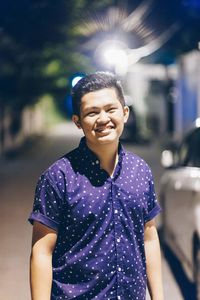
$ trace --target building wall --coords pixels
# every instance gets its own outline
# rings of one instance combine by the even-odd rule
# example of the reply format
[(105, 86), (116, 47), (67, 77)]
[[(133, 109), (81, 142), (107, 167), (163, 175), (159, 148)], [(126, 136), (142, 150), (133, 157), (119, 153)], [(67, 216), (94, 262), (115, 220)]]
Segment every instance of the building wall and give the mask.
[(178, 78), (176, 84), (177, 91), (176, 95), (175, 108), (175, 130), (177, 135), (182, 135), (192, 127), (194, 126), (194, 123), (197, 118), (200, 117), (200, 51), (193, 51), (181, 57), (178, 61)]
[(168, 120), (170, 119), (168, 115), (167, 103), (169, 99), (168, 95), (169, 93), (168, 86), (169, 82), (173, 81), (177, 79), (177, 68), (175, 65), (168, 67), (163, 65), (159, 65), (141, 64), (139, 63), (134, 65), (130, 68), (125, 80), (126, 88), (127, 93), (131, 96), (132, 100), (133, 108), (134, 106), (137, 115), (139, 115), (141, 120), (144, 127), (151, 127), (155, 134), (161, 134), (165, 133), (168, 129)]

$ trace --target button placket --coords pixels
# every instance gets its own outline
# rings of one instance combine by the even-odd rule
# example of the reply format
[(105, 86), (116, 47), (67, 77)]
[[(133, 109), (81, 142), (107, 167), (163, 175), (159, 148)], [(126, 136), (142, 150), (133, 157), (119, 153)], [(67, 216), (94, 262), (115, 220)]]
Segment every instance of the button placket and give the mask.
[(115, 228), (115, 243), (117, 260), (117, 264), (116, 268), (117, 272), (117, 299), (121, 299), (120, 293), (121, 295), (121, 289), (119, 283), (119, 282), (121, 279), (122, 274), (123, 270), (122, 262), (121, 262), (120, 258), (123, 255), (121, 245), (121, 226), (120, 222), (121, 216), (119, 201), (118, 202), (119, 193), (116, 193), (115, 189), (115, 185), (113, 181), (111, 183), (112, 187), (111, 189), (112, 193), (111, 198), (112, 198), (113, 208), (114, 224)]

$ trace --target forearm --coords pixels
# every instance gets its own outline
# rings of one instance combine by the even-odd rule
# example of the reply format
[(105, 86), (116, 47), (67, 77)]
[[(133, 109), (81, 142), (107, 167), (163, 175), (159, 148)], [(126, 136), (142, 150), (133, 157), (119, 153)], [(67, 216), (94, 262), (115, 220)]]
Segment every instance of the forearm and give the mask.
[(52, 255), (43, 254), (43, 253), (38, 254), (32, 253), (30, 263), (30, 279), (31, 295), (31, 299), (34, 300), (50, 300), (51, 295), (52, 279)]
[(159, 240), (157, 235), (157, 231), (153, 234), (155, 235), (153, 239), (145, 241), (146, 264), (147, 270), (147, 275), (148, 287), (150, 295), (152, 300), (162, 300), (164, 299), (163, 292), (162, 275), (161, 268), (161, 257)]

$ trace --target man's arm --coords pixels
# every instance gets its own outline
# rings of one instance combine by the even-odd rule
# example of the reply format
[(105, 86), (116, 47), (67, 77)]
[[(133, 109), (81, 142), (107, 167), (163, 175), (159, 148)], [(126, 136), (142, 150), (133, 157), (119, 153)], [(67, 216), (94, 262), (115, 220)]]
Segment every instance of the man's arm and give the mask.
[(30, 276), (31, 298), (33, 300), (50, 300), (51, 295), (52, 279), (52, 254), (56, 243), (57, 235), (56, 231), (45, 226), (40, 223), (35, 221), (33, 227), (32, 248), (30, 262)]
[(144, 235), (145, 249), (146, 258), (147, 274), (148, 289), (152, 300), (162, 300), (164, 299), (163, 292), (162, 275), (161, 268), (161, 260), (160, 245), (158, 236), (157, 231), (154, 220), (151, 220), (145, 224), (145, 231)]

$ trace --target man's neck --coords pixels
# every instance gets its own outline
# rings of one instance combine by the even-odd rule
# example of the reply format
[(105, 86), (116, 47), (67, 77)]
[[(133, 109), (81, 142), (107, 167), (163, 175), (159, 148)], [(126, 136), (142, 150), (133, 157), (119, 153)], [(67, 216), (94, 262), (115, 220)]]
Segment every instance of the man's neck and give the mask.
[(101, 168), (107, 171), (110, 176), (112, 176), (114, 172), (116, 166), (118, 162), (118, 148), (119, 142), (117, 141), (116, 143), (104, 145), (98, 145), (98, 147), (94, 147), (94, 146), (88, 143), (87, 144), (90, 149), (96, 154), (100, 162), (100, 164)]

